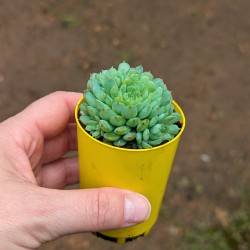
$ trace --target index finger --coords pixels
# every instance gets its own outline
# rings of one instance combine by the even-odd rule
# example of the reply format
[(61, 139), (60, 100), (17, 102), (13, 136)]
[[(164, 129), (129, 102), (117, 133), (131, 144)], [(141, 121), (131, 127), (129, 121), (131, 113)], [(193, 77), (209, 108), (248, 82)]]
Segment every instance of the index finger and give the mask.
[(75, 121), (74, 116), (74, 110), (77, 103), (82, 97), (82, 93), (70, 92), (59, 91), (48, 95), (36, 101), (30, 105), (24, 110), (16, 116), (19, 116), (19, 122), (21, 121), (23, 125), (25, 125), (29, 132), (38, 132), (33, 130), (37, 128), (45, 138), (50, 138), (55, 136), (61, 133), (66, 127), (70, 123)]

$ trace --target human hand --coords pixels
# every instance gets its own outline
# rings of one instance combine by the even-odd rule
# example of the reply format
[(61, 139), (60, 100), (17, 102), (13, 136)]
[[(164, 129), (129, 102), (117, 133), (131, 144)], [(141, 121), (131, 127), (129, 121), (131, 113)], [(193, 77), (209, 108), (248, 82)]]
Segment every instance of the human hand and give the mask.
[(124, 227), (142, 222), (150, 215), (150, 205), (147, 199), (143, 196), (130, 191), (113, 188), (108, 188), (77, 190), (62, 190), (65, 186), (77, 183), (79, 178), (78, 173), (78, 158), (62, 158), (65, 153), (72, 150), (77, 150), (76, 135), (76, 126), (74, 122), (74, 108), (82, 95), (78, 93), (62, 92), (55, 92), (33, 103), (23, 111), (0, 124), (0, 216), (0, 229), (1, 249), (36, 249), (42, 244), (64, 235), (81, 232), (93, 232)]

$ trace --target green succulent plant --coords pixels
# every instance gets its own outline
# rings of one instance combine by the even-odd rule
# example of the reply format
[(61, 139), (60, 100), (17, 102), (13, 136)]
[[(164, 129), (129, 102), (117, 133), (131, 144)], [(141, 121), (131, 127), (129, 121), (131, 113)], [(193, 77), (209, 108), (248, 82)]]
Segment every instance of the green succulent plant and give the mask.
[(119, 147), (125, 147), (139, 149), (145, 149), (157, 146), (174, 138), (178, 133), (180, 129), (178, 125), (181, 115), (174, 111), (171, 92), (167, 88), (162, 79), (158, 78), (154, 78), (150, 72), (144, 72), (142, 66), (132, 68), (126, 61), (119, 64), (118, 69), (112, 67), (108, 70), (104, 70), (99, 73), (92, 73), (87, 84), (87, 88), (84, 92), (84, 96), (83, 101), (80, 105), (79, 120), (83, 125), (85, 130), (89, 132), (93, 137), (111, 145)]

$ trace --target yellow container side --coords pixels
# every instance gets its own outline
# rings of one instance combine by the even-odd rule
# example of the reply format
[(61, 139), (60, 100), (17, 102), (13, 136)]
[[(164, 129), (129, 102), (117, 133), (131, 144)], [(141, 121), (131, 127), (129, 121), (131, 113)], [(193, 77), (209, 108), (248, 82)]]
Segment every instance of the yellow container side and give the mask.
[(151, 214), (147, 221), (134, 226), (120, 229), (101, 232), (101, 234), (112, 238), (116, 238), (117, 242), (124, 243), (126, 239), (135, 237), (140, 235), (147, 234), (157, 220), (158, 215), (168, 180), (172, 165), (181, 135), (185, 127), (185, 117), (181, 109), (176, 102), (172, 101), (176, 112), (181, 113), (181, 119), (182, 127), (178, 135), (171, 141), (151, 149), (128, 149), (115, 147), (101, 142), (94, 138), (83, 129), (78, 119), (79, 105), (82, 101), (80, 99), (75, 111), (75, 115), (77, 124), (78, 148), (80, 171), (80, 188), (114, 187), (131, 190), (142, 194), (146, 196), (150, 202), (152, 207)]

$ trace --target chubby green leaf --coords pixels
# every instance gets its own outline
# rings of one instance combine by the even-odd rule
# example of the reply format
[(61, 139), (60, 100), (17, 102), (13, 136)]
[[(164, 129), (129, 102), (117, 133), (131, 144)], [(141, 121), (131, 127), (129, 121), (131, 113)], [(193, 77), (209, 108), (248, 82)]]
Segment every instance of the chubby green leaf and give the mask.
[(165, 113), (163, 113), (159, 115), (158, 118), (158, 122), (161, 123), (162, 123), (162, 121), (166, 116), (167, 118), (167, 114)]
[(124, 83), (123, 83), (120, 88), (119, 91), (124, 94), (125, 92), (126, 94), (127, 87), (128, 86)]
[(121, 112), (122, 116), (126, 118), (127, 119), (135, 118), (137, 115), (137, 108), (135, 107), (129, 106), (125, 106), (122, 110)]
[(108, 95), (106, 95), (105, 98), (104, 103), (107, 104), (111, 109), (112, 107), (113, 99)]
[(88, 123), (88, 125), (98, 125), (98, 122), (95, 120), (91, 119)]
[(167, 126), (165, 130), (167, 133), (174, 135), (178, 133), (180, 129), (177, 125), (171, 124), (173, 125), (167, 125)]
[(162, 124), (158, 124), (154, 125), (151, 129), (150, 127), (150, 133), (153, 134), (157, 134), (161, 133), (161, 130), (163, 126)]
[(79, 118), (80, 122), (84, 124), (85, 125), (89, 125), (90, 120), (91, 122), (91, 117), (86, 115), (81, 115)]
[[(104, 143), (109, 145), (113, 146), (113, 141), (111, 141), (107, 139), (104, 138), (103, 141)], [(104, 135), (103, 134), (103, 136), (104, 136)]]
[(121, 138), (119, 138), (119, 139), (113, 142), (113, 145), (118, 147), (122, 147), (126, 145), (127, 141), (126, 141)]
[(162, 95), (162, 96), (161, 104), (159, 105), (167, 105), (172, 102), (172, 96), (170, 91), (164, 91)]
[(121, 114), (123, 109), (124, 109), (125, 105), (123, 103), (117, 102), (113, 102), (112, 106), (112, 110), (114, 110), (117, 114)]
[(150, 140), (157, 140), (162, 137), (162, 134), (161, 133), (155, 134), (150, 133), (149, 141)]
[(141, 144), (143, 135), (142, 136), (142, 132), (137, 132), (136, 134), (136, 138), (137, 144)]
[(136, 137), (136, 133), (134, 132), (131, 132), (127, 133), (127, 134), (123, 136), (123, 139), (126, 141), (131, 141), (135, 139)]
[(87, 111), (90, 116), (93, 116), (98, 115), (99, 112), (98, 109), (95, 108), (90, 106), (87, 106)]
[(97, 74), (91, 74), (90, 76), (90, 80), (88, 80), (87, 85), (87, 89), (91, 90), (92, 92), (93, 80), (95, 80), (95, 77), (93, 77)]
[(101, 88), (97, 81), (93, 81), (92, 90), (93, 93), (96, 97), (98, 99), (101, 101), (104, 101), (105, 99), (106, 94)]
[(154, 78), (153, 75), (149, 72), (144, 72), (140, 75), (142, 75), (142, 77), (147, 77), (151, 80), (155, 79)]
[(120, 135), (124, 135), (130, 132), (131, 130), (132, 129), (126, 126), (119, 126), (121, 127), (117, 127), (114, 131), (114, 133)]
[(130, 69), (130, 65), (128, 63), (124, 62), (122, 63), (120, 63), (118, 67), (118, 71), (122, 72), (123, 73), (127, 74)]
[(108, 121), (104, 120), (100, 120), (99, 123), (99, 125), (102, 131), (106, 132), (110, 132), (114, 130), (114, 128)]
[(151, 118), (149, 122), (149, 126), (148, 127), (150, 128), (154, 126), (158, 121), (158, 116), (154, 116), (156, 117)]
[(119, 90), (117, 83), (115, 83), (117, 82), (113, 83), (113, 85), (110, 91), (110, 94), (113, 99), (116, 97), (117, 97)]
[(179, 113), (172, 113), (172, 114), (166, 117), (162, 120), (162, 123), (166, 125), (172, 124), (178, 122), (180, 120), (181, 116)]
[(156, 85), (156, 86), (161, 87), (165, 89), (166, 87), (166, 86), (163, 81), (163, 80), (159, 78), (156, 78), (153, 80)]
[(96, 130), (96, 131), (92, 133), (92, 136), (95, 138), (100, 138), (101, 137), (101, 133), (100, 130)]
[(89, 91), (87, 91), (84, 96), (84, 97), (86, 101), (90, 106), (95, 108), (96, 106), (96, 97)]
[(140, 66), (138, 66), (135, 68), (136, 70), (139, 74), (143, 73), (143, 68), (140, 64)]
[(112, 110), (110, 109), (101, 109), (99, 113), (99, 115), (102, 119), (107, 120), (107, 121), (111, 119), (111, 117), (118, 115)]
[(153, 108), (151, 114), (149, 115), (149, 119), (150, 119), (158, 115), (160, 115), (165, 112), (166, 108), (167, 107), (161, 106), (157, 106)]
[(148, 143), (146, 141), (142, 141), (142, 143), (141, 144), (144, 149), (149, 149), (153, 147)]
[(172, 115), (173, 107), (172, 103), (170, 103), (165, 106), (165, 110), (166, 114), (170, 115), (171, 113)]
[(88, 114), (87, 107), (88, 107), (87, 103), (81, 103), (79, 106), (79, 108), (83, 113), (87, 115)]
[(116, 141), (121, 137), (113, 132), (107, 132), (109, 133), (104, 133), (104, 135), (103, 135), (106, 140), (114, 142), (115, 141)]
[(147, 127), (148, 129), (149, 121), (148, 119), (145, 119), (141, 121), (140, 122), (137, 127), (137, 131), (140, 132), (144, 131)]
[(115, 83), (115, 80), (112, 78), (106, 78), (103, 85), (104, 89), (107, 94), (110, 94), (110, 92)]
[(161, 99), (162, 98), (163, 90), (161, 87), (157, 87), (157, 88), (153, 93), (153, 100)]
[(156, 146), (160, 145), (163, 141), (163, 139), (159, 138), (160, 139), (153, 140), (149, 140), (147, 141), (149, 145), (150, 144), (152, 146)]
[(106, 104), (103, 102), (99, 100), (96, 100), (96, 105), (99, 110), (108, 109), (110, 109), (110, 107)]
[(173, 136), (167, 133), (165, 133), (161, 136), (163, 140), (164, 141), (170, 141), (173, 137)]
[(144, 141), (148, 141), (149, 137), (150, 137), (150, 133), (149, 129), (145, 129), (143, 132), (143, 139)]
[(138, 117), (141, 119), (143, 119), (149, 116), (152, 110), (152, 106), (150, 105), (149, 105), (145, 107), (139, 112)]
[(147, 84), (150, 80), (151, 79), (147, 76), (145, 75), (141, 77), (141, 82), (144, 82), (142, 83)]
[(85, 128), (85, 130), (91, 132), (91, 131), (95, 131), (95, 126), (91, 125), (87, 125)]
[(139, 119), (141, 118), (136, 117), (134, 118), (130, 118), (132, 119), (127, 120), (126, 125), (132, 128), (135, 127), (137, 127), (139, 124), (141, 120)]
[(126, 121), (126, 120), (123, 116), (115, 115), (110, 118), (110, 123), (113, 125), (118, 127), (121, 126), (125, 125)]

